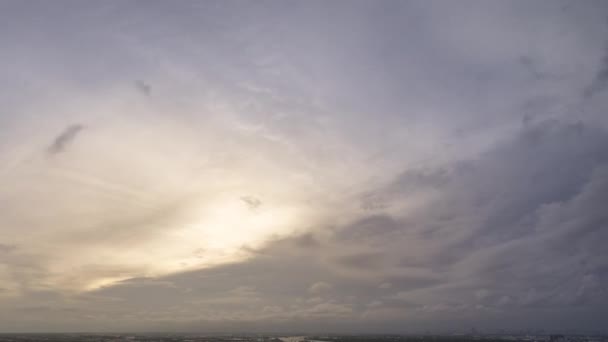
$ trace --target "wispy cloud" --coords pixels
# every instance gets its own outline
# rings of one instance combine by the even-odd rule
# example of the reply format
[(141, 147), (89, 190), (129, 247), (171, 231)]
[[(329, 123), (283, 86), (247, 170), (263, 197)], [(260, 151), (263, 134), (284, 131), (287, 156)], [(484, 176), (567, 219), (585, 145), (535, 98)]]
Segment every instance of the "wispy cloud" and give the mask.
[(62, 131), (58, 136), (54, 138), (52, 142), (47, 149), (48, 153), (53, 155), (54, 154), (58, 154), (64, 151), (76, 138), (81, 132), (84, 128), (84, 126), (79, 124), (75, 124), (69, 126)]

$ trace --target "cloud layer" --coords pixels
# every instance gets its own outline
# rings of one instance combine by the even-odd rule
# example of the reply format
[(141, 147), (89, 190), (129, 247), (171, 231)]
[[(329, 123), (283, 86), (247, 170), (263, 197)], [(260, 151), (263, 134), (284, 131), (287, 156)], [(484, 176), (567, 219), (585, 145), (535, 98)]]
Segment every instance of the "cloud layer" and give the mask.
[(585, 331), (602, 329), (608, 301), (607, 214), (604, 205), (608, 200), (608, 138), (606, 90), (608, 8), (604, 2), (427, 1), (335, 2), (150, 2), (142, 6), (126, 2), (91, 4), (67, 1), (60, 3), (1, 3), (0, 126), (0, 331), (203, 330), (397, 332), (478, 328), (487, 330), (536, 328)]

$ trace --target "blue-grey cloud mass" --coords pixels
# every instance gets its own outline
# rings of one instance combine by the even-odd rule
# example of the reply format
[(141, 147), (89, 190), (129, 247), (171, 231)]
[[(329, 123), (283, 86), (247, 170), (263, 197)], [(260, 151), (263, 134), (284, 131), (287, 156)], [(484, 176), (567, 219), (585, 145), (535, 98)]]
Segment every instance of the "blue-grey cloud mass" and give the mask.
[(0, 331), (222, 331), (411, 332), (467, 329), (498, 330), (596, 331), (604, 329), (608, 310), (608, 100), (608, 3), (601, 1), (258, 1), (95, 1), (0, 1)]

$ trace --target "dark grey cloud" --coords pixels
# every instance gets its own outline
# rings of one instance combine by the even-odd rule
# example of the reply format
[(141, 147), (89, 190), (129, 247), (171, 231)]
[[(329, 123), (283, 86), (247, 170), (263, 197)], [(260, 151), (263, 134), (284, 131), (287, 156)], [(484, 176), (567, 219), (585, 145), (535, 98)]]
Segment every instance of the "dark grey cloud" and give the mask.
[(72, 143), (81, 132), (84, 128), (84, 126), (80, 124), (73, 124), (64, 129), (57, 137), (55, 137), (50, 145), (47, 149), (48, 153), (52, 155), (61, 153)]
[(293, 240), (294, 245), (300, 248), (314, 248), (320, 246), (320, 243), (318, 239), (311, 233), (308, 233), (297, 236)]
[(381, 267), (382, 264), (385, 257), (382, 253), (374, 252), (369, 253), (363, 253), (351, 254), (337, 257), (337, 261), (338, 263), (347, 267), (358, 269), (371, 269)]
[(152, 87), (148, 84), (143, 81), (139, 80), (135, 81), (135, 86), (138, 91), (142, 94), (146, 96), (150, 96), (151, 95)]
[[(596, 197), (584, 204), (574, 205), (591, 194), (604, 193), (604, 170), (608, 162), (604, 147), (608, 145), (606, 132), (579, 123), (567, 124), (553, 122), (538, 125), (531, 131), (525, 131), (512, 143), (492, 151), (474, 164), (465, 165), (451, 182), (458, 185), (446, 193), (446, 201), (469, 202), (453, 218), (477, 217), (473, 221), (466, 220), (469, 231), (444, 247), (444, 252), (451, 256), (450, 266), (467, 279), (465, 287), (491, 289), (496, 306), (518, 304), (532, 309), (551, 304), (556, 311), (577, 303), (577, 291), (582, 286), (581, 279), (590, 278), (597, 284), (605, 282), (598, 270), (587, 265), (605, 265), (607, 258), (597, 247), (597, 241), (606, 241), (604, 212), (596, 206), (604, 200)], [(441, 229), (445, 234), (461, 228), (448, 222)], [(449, 207), (439, 205), (427, 220), (431, 220)], [(604, 302), (607, 298), (598, 290), (594, 292), (597, 302)], [(563, 215), (550, 221), (546, 219), (548, 212)], [(564, 210), (571, 205), (583, 211), (579, 212)], [(498, 177), (486, 182), (485, 175)], [(532, 287), (534, 294), (527, 294)]]
[(527, 73), (529, 73), (534, 80), (539, 81), (549, 81), (558, 79), (559, 75), (551, 74), (545, 71), (541, 65), (541, 61), (529, 56), (521, 56), (518, 61)]
[(596, 95), (596, 94), (604, 92), (608, 86), (608, 53), (603, 56), (601, 60), (598, 68), (590, 85), (585, 88), (583, 92), (583, 96), (588, 99)]
[(389, 234), (398, 231), (402, 228), (401, 223), (397, 222), (389, 215), (370, 215), (350, 224), (346, 229), (342, 229), (337, 232), (334, 238), (340, 241), (359, 241), (363, 240), (367, 241), (371, 241), (377, 238), (384, 239), (383, 235)]

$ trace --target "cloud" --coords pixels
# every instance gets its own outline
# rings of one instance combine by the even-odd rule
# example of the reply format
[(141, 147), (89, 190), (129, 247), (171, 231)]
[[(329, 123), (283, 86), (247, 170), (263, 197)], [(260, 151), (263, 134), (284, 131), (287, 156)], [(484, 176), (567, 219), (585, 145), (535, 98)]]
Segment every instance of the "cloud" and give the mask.
[(584, 89), (583, 96), (588, 99), (594, 96), (599, 93), (603, 92), (608, 86), (608, 52), (602, 58), (598, 69), (590, 85), (589, 85)]
[(254, 210), (261, 206), (262, 205), (262, 201), (259, 199), (253, 196), (244, 196), (240, 197), (241, 202), (242, 201), (250, 208), (248, 209)]
[(295, 237), (293, 241), (296, 246), (302, 248), (312, 248), (319, 247), (320, 243), (316, 237), (311, 233), (306, 233)]
[[(608, 299), (605, 287), (608, 263), (603, 251), (605, 216), (601, 203), (605, 203), (608, 157), (605, 152), (608, 134), (602, 129), (585, 124), (555, 121), (531, 123), (511, 139), (495, 146), (477, 158), (439, 166), (449, 177), (433, 187), (440, 195), (414, 213), (401, 217), (383, 215), (358, 218), (335, 227), (328, 233), (313, 235), (309, 232), (275, 240), (259, 250), (252, 258), (240, 263), (162, 277), (158, 281), (172, 284), (171, 289), (163, 290), (163, 301), (139, 300), (129, 287), (118, 284), (98, 290), (98, 295), (121, 298), (132, 310), (155, 310), (171, 316), (167, 302), (179, 305), (185, 312), (198, 313), (199, 323), (206, 321), (209, 326), (219, 326), (207, 321), (213, 317), (232, 317), (238, 321), (300, 329), (320, 318), (335, 327), (340, 321), (352, 328), (363, 318), (369, 328), (381, 320), (381, 330), (398, 330), (404, 323), (436, 328), (449, 326), (449, 322), (469, 323), (483, 321), (485, 326), (499, 326), (506, 315), (515, 315), (552, 327), (551, 315), (556, 314), (578, 321), (585, 319), (597, 325)], [(389, 208), (412, 192), (425, 191), (427, 184), (421, 183), (418, 190), (414, 184), (390, 195)], [(201, 306), (213, 307), (213, 312), (202, 312)], [(259, 307), (269, 307), (260, 314)]]
[(400, 225), (394, 218), (389, 215), (370, 215), (351, 223), (347, 229), (342, 229), (338, 231), (334, 238), (340, 240), (348, 241), (349, 240), (361, 240), (370, 241), (374, 239), (379, 239), (383, 240), (384, 236), (400, 230)]
[(313, 294), (320, 294), (328, 292), (332, 287), (332, 285), (321, 281), (322, 282), (317, 282), (313, 284), (309, 287), (308, 291)]
[(84, 126), (79, 124), (73, 124), (64, 129), (64, 131), (55, 138), (51, 144), (47, 149), (48, 153), (52, 155), (61, 153), (72, 143), (84, 128)]
[(354, 254), (343, 256), (338, 257), (337, 262), (345, 266), (356, 269), (371, 269), (381, 267), (384, 256), (383, 254), (375, 252), (371, 253), (362, 253)]
[(330, 303), (323, 303), (315, 305), (313, 308), (308, 309), (306, 313), (314, 317), (334, 317), (348, 315), (352, 314), (353, 310), (351, 306), (347, 305)]
[(150, 96), (151, 94), (151, 90), (152, 90), (150, 85), (140, 80), (136, 80), (138, 81), (135, 81), (135, 86), (138, 91), (142, 94), (146, 96)]
[[(0, 329), (67, 330), (226, 330), (396, 332), (476, 326), (483, 328), (542, 326), (551, 329), (603, 327), (607, 304), (606, 216), (604, 212), (608, 137), (600, 93), (605, 90), (605, 4), (577, 2), (564, 11), (558, 2), (453, 3), (415, 2), (300, 3), (296, 8), (271, 2), (259, 4), (152, 4), (141, 9), (122, 2), (103, 7), (75, 4), (63, 12), (50, 3), (34, 11), (25, 3), (0, 18), (8, 29), (0, 32), (9, 63), (0, 66), (13, 82), (0, 85), (9, 100), (0, 116), (0, 284)], [(65, 128), (45, 151), (50, 155), (69, 154), (50, 163), (37, 152), (60, 122), (87, 122), (96, 128), (84, 149), (74, 148), (85, 127), (78, 123)], [(38, 21), (40, 9), (54, 20)]]
[(387, 282), (383, 283), (378, 286), (380, 289), (390, 289), (392, 286), (392, 284)]
[(17, 246), (13, 245), (5, 244), (1, 244), (0, 242), (0, 253), (9, 253), (17, 249)]

